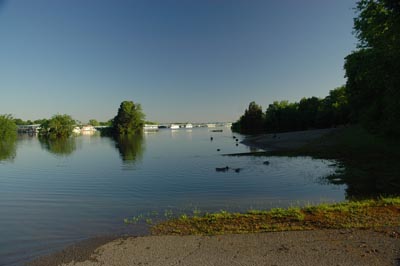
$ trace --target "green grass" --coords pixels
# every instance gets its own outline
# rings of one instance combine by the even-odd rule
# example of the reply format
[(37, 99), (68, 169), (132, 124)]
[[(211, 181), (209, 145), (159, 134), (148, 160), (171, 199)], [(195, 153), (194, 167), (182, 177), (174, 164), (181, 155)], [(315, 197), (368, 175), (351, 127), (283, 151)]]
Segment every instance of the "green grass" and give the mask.
[(252, 233), (277, 231), (300, 230), (326, 229), (339, 228), (378, 228), (388, 226), (400, 226), (400, 197), (388, 197), (374, 200), (351, 201), (332, 204), (321, 204), (313, 206), (283, 208), (276, 208), (269, 210), (250, 210), (245, 213), (231, 213), (226, 211), (222, 211), (215, 213), (207, 213), (200, 217), (183, 215), (179, 217), (158, 223), (151, 228), (151, 232), (156, 235), (210, 235), (232, 233)]

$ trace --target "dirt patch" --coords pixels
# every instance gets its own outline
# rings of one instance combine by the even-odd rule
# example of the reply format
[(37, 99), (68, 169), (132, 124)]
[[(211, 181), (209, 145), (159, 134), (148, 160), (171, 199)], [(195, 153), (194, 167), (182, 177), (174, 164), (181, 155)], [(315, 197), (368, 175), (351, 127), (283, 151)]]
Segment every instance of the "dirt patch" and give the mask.
[(57, 252), (53, 254), (41, 257), (33, 261), (26, 264), (28, 266), (54, 266), (69, 263), (73, 261), (76, 262), (80, 262), (90, 260), (96, 260), (93, 256), (97, 248), (105, 244), (118, 238), (117, 236), (105, 236), (101, 237), (97, 237), (85, 240), (72, 245), (67, 247), (61, 251)]

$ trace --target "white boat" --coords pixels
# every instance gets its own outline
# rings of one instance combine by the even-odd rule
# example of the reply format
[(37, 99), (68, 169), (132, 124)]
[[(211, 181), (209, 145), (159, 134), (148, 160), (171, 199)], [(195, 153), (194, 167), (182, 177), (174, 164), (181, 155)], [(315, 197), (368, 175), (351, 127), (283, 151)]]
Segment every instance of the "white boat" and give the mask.
[(171, 124), (170, 129), (179, 129), (180, 128), (179, 125), (175, 124)]
[(216, 124), (212, 123), (208, 124), (207, 125), (208, 128), (212, 128), (216, 127)]
[(76, 134), (80, 134), (81, 130), (79, 127), (74, 127), (72, 131), (72, 132)]
[(95, 126), (89, 125), (85, 125), (87, 126), (83, 126), (81, 130), (82, 131), (89, 132), (87, 131), (93, 132), (97, 130), (93, 127)]
[(144, 131), (158, 131), (158, 127), (159, 129), (158, 125), (154, 124), (145, 124), (143, 128)]
[(189, 124), (186, 124), (185, 128), (189, 129), (193, 128), (193, 125), (191, 123), (187, 123)]

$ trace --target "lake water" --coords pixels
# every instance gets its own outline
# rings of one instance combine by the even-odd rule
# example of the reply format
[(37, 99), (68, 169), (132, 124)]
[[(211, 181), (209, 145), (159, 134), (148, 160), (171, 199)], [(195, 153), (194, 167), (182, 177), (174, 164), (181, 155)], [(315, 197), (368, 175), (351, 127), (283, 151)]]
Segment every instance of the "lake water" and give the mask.
[[(97, 135), (75, 137), (65, 142), (44, 142), (35, 137), (23, 136), (13, 145), (2, 150), (0, 156), (0, 265), (19, 265), (35, 257), (61, 248), (68, 244), (94, 236), (109, 234), (145, 234), (145, 223), (125, 225), (123, 219), (143, 214), (162, 213), (166, 210), (176, 213), (183, 212), (190, 213), (195, 209), (204, 212), (223, 210), (245, 211), (254, 208), (269, 208), (320, 202), (345, 200), (345, 185), (331, 185), (324, 178), (338, 170), (332, 161), (316, 160), (306, 157), (242, 157), (222, 156), (222, 154), (249, 152), (249, 147), (236, 143), (234, 136), (242, 140), (242, 135), (232, 133), (229, 128), (222, 128), (223, 132), (212, 132), (207, 128), (195, 128), (191, 130), (180, 129), (175, 131), (166, 129), (137, 138), (115, 140)], [(218, 172), (216, 167), (231, 167), (227, 172)], [(238, 173), (232, 168), (241, 168)], [(269, 165), (263, 164), (268, 159)]]

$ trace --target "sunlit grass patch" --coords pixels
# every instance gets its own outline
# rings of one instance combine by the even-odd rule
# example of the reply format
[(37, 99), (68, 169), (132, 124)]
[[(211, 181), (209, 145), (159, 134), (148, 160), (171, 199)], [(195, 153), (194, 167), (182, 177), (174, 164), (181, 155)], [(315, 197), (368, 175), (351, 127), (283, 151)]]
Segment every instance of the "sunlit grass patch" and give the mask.
[(226, 211), (222, 211), (215, 213), (207, 213), (202, 216), (194, 216), (182, 215), (178, 218), (174, 218), (158, 223), (151, 228), (152, 233), (158, 235), (164, 234), (183, 235), (195, 234), (204, 235), (208, 235), (232, 233), (249, 233), (279, 231), (342, 228), (373, 228), (385, 226), (400, 226), (400, 198), (381, 198), (376, 200), (353, 201), (331, 204), (321, 204), (313, 206), (282, 208), (275, 208), (268, 210), (250, 210), (245, 213), (231, 213)]

